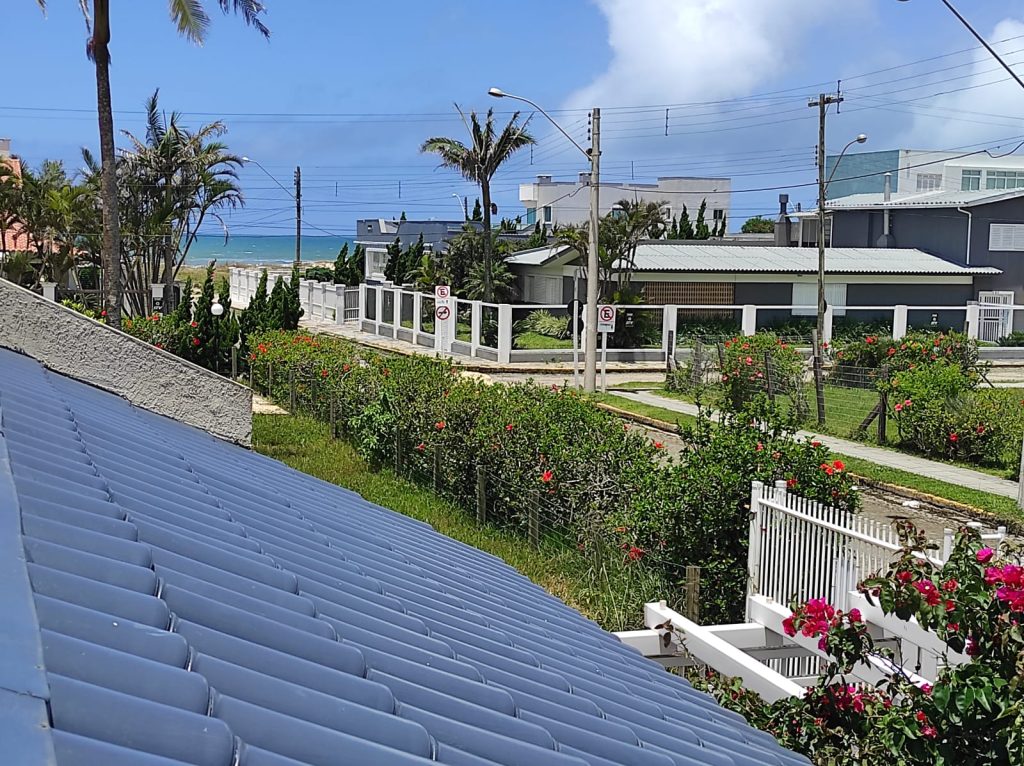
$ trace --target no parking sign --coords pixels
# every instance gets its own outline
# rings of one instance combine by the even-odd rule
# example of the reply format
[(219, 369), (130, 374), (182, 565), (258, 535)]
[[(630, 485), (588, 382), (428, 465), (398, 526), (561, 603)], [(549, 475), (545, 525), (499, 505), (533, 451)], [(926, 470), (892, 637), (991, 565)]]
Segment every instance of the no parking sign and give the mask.
[(616, 308), (612, 305), (603, 304), (598, 306), (598, 322), (597, 331), (601, 333), (609, 333), (614, 332), (615, 326)]

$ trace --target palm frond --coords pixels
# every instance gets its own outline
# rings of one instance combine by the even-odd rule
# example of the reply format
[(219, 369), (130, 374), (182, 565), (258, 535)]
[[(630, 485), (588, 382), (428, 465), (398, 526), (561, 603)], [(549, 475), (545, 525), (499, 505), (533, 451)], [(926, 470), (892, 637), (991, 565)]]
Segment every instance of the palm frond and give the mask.
[(232, 11), (237, 14), (241, 14), (246, 24), (256, 29), (265, 38), (269, 38), (270, 30), (265, 26), (260, 17), (266, 10), (264, 4), (258, 0), (218, 0), (221, 9), (226, 14)]
[(210, 24), (210, 19), (204, 8), (201, 0), (169, 0), (169, 13), (180, 34), (193, 42), (200, 44), (204, 41)]

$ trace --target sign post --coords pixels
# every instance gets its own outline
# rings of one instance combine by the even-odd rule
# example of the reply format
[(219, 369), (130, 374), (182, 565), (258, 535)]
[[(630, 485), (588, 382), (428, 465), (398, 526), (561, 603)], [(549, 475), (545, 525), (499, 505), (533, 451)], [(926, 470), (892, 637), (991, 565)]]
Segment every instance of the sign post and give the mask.
[(598, 306), (598, 323), (597, 330), (601, 335), (602, 340), (601, 349), (601, 388), (602, 392), (606, 392), (607, 388), (607, 352), (608, 334), (614, 332), (615, 328), (616, 309), (613, 305), (603, 304)]
[[(568, 302), (566, 309), (570, 317), (573, 348), (573, 386), (579, 388), (579, 354), (580, 324), (580, 317), (583, 306), (582, 302), (575, 298)], [(576, 291), (574, 277), (574, 294)]]
[(451, 328), (454, 323), (454, 301), (451, 296), (449, 285), (436, 285), (434, 294), (435, 298), (435, 306), (434, 310), (435, 318), (435, 349), (439, 355), (448, 354), (451, 350), (451, 344), (454, 333)]

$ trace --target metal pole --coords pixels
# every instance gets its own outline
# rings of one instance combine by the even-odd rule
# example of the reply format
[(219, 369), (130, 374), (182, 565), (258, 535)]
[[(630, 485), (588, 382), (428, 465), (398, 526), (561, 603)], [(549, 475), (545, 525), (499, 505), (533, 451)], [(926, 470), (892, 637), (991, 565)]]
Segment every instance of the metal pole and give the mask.
[(584, 390), (592, 394), (596, 389), (597, 323), (597, 309), (599, 288), (599, 242), (600, 130), (600, 109), (596, 107), (592, 111), (591, 135), (592, 139), (590, 153), (591, 164), (590, 187), (590, 225), (589, 238), (585, 343)]
[(817, 331), (819, 339), (824, 337), (824, 316), (826, 308), (824, 283), (825, 267), (825, 207), (826, 185), (825, 181), (826, 123), (827, 97), (821, 93), (818, 100), (819, 112), (818, 169), (818, 268)]
[(296, 220), (295, 263), (301, 263), (301, 222), (302, 218), (301, 207), (301, 169), (298, 165), (295, 170), (294, 180), (295, 188)]
[(607, 389), (607, 346), (608, 332), (602, 332), (601, 355), (601, 387), (602, 393), (606, 393)]
[(578, 290), (579, 268), (577, 267), (573, 279), (573, 299), (569, 304), (573, 308), (572, 315), (573, 359), (573, 382), (574, 388), (579, 388), (579, 315), (576, 309), (578, 298)]

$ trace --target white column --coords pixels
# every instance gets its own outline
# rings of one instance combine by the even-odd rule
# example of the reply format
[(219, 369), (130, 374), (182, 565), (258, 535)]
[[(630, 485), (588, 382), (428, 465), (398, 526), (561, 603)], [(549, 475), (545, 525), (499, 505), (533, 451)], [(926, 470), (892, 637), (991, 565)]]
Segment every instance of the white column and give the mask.
[(421, 321), (423, 296), (422, 292), (417, 291), (413, 293), (412, 340), (413, 345), (417, 345), (419, 336), (422, 331)]
[(375, 319), (376, 328), (375, 329), (376, 334), (380, 335), (380, 328), (383, 321), (384, 294), (382, 285), (377, 285), (375, 288), (375, 298), (376, 302)]
[[(753, 481), (751, 486), (750, 503), (750, 519), (748, 553), (748, 581), (747, 594), (752, 595), (758, 591), (760, 579), (760, 562), (762, 538), (762, 530), (763, 522), (760, 502), (764, 484), (759, 481)], [(749, 602), (747, 602), (747, 610), (746, 621), (750, 622), (749, 607)]]
[(362, 323), (366, 318), (366, 309), (368, 297), (368, 292), (369, 292), (367, 284), (364, 282), (359, 284), (360, 295), (358, 319), (360, 325), (360, 329), (362, 329)]
[(904, 338), (907, 332), (908, 316), (908, 309), (907, 305), (897, 305), (894, 307), (893, 320), (893, 331), (892, 335), (893, 339), (898, 340)]
[(512, 344), (512, 308), (510, 304), (499, 304), (498, 309), (498, 324), (497, 337), (498, 363), (509, 363)]
[(828, 304), (823, 319), (823, 342), (831, 344), (833, 333), (833, 324), (834, 316), (832, 304)]
[(979, 338), (980, 322), (980, 309), (977, 301), (968, 301), (966, 309), (967, 337), (976, 340)]
[(674, 354), (677, 341), (675, 337), (675, 332), (677, 328), (678, 305), (664, 305), (663, 312), (662, 347), (666, 361)]
[(56, 294), (57, 282), (42, 282), (41, 284), (43, 297), (47, 300), (52, 301), (56, 301)]
[(753, 336), (756, 332), (756, 322), (757, 306), (750, 304), (745, 304), (742, 309), (742, 317), (741, 321), (742, 333), (745, 336)]
[(479, 340), (481, 332), (482, 322), (482, 301), (471, 301), (471, 338), (470, 343), (471, 347), (470, 354), (471, 357), (476, 357), (479, 346)]

